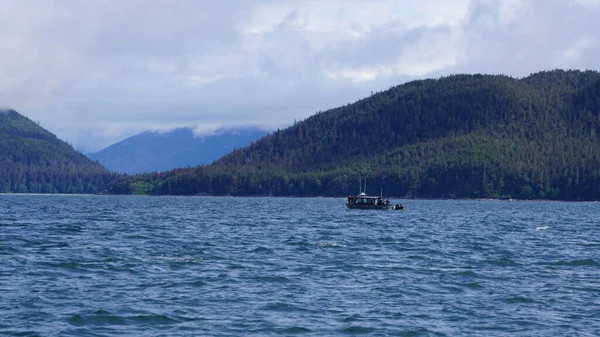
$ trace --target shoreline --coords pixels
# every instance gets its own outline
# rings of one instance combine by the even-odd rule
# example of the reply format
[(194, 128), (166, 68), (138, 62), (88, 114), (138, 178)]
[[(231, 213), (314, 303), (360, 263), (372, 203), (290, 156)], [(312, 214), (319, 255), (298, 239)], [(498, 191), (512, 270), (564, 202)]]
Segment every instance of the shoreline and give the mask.
[[(145, 197), (198, 197), (221, 198), (299, 198), (297, 199), (312, 198), (343, 199), (347, 198), (347, 196), (292, 196), (252, 195), (243, 196), (225, 195), (208, 195), (204, 194), (190, 195), (171, 195), (163, 194), (159, 195), (143, 194), (113, 194), (105, 193), (85, 194), (79, 193), (75, 194), (63, 193), (11, 193), (1, 192), (0, 196), (42, 196), (46, 197), (53, 196), (118, 196)], [(587, 202), (589, 203), (600, 202), (600, 200), (577, 200), (543, 199), (516, 199), (512, 198), (508, 199), (482, 198), (413, 198), (389, 196), (384, 198), (392, 200), (399, 200), (408, 201), (412, 200), (433, 201), (473, 201), (508, 202), (574, 202), (578, 203)]]

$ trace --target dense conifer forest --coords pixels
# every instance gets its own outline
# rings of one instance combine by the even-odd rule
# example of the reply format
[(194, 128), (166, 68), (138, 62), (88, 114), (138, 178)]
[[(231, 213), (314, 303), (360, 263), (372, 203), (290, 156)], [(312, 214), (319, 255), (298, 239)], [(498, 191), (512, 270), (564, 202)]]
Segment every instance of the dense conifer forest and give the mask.
[(304, 196), (341, 196), (357, 192), (359, 179), (367, 180), (373, 194), (383, 189), (386, 195), (401, 197), (432, 198), (502, 198), (584, 200), (598, 200), (600, 173), (600, 73), (593, 71), (568, 71), (557, 70), (540, 72), (520, 79), (499, 75), (459, 75), (409, 82), (341, 107), (318, 113), (285, 129), (275, 131), (246, 148), (236, 150), (211, 165), (119, 179), (112, 187), (114, 193)]
[[(386, 196), (417, 198), (502, 198), (570, 200), (600, 200), (600, 72), (555, 70), (536, 73), (524, 78), (513, 78), (501, 75), (458, 75), (407, 82), (347, 105), (320, 112), (285, 129), (274, 131), (245, 148), (236, 150), (210, 165), (130, 176), (113, 176), (94, 163), (73, 176), (81, 177), (70, 183), (59, 183), (74, 190), (87, 183), (99, 188), (114, 178), (109, 186), (109, 192), (117, 194), (138, 194), (272, 196), (342, 196), (358, 192), (359, 179), (367, 180), (369, 193), (378, 194), (381, 188)], [(17, 191), (15, 186), (26, 186), (32, 180), (24, 174), (15, 179), (6, 178), (3, 170), (3, 191)], [(32, 160), (27, 151), (24, 159), (8, 162), (9, 166), (19, 162), (23, 171)], [(49, 173), (34, 159), (37, 172), (52, 176), (59, 172)], [(46, 190), (58, 190), (50, 180)], [(10, 136), (1, 142), (9, 144)], [(38, 148), (48, 146), (35, 143)]]
[(74, 150), (71, 146), (29, 119), (12, 110), (1, 110), (0, 115), (0, 193), (97, 193), (106, 189), (109, 183), (118, 176), (110, 172), (98, 163), (90, 160), (82, 154)]

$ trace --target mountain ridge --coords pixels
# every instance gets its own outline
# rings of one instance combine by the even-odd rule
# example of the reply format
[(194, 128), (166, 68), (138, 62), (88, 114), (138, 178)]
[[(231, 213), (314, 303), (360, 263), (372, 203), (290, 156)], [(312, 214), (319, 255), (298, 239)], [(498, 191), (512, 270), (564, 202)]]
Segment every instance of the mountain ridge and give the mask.
[(502, 75), (463, 74), (408, 82), (346, 105), (319, 112), (287, 128), (273, 132), (247, 147), (236, 150), (208, 166), (176, 170), (152, 177), (142, 176), (130, 181), (120, 180), (114, 190), (131, 191), (131, 186), (144, 181), (144, 188), (138, 192), (156, 194), (199, 194), (329, 196), (341, 196), (352, 192), (359, 178), (368, 179), (376, 186), (386, 186), (390, 194), (414, 197), (504, 198), (582, 200), (594, 200), (600, 195), (598, 188), (600, 160), (595, 153), (600, 153), (600, 146), (596, 136), (600, 126), (596, 101), (599, 96), (600, 75), (597, 71), (555, 70), (535, 73), (523, 78), (514, 78)]
[(0, 192), (53, 193), (98, 193), (108, 187), (108, 193), (121, 194), (323, 196), (343, 196), (354, 192), (359, 179), (367, 179), (374, 189), (385, 188), (387, 195), (421, 198), (467, 198), (585, 200), (600, 200), (600, 74), (596, 71), (554, 70), (535, 73), (523, 78), (514, 78), (502, 75), (462, 74), (407, 82), (346, 105), (319, 112), (286, 128), (271, 132), (209, 164), (130, 176), (117, 174), (89, 159), (37, 124), (13, 110), (3, 110), (0, 117)]

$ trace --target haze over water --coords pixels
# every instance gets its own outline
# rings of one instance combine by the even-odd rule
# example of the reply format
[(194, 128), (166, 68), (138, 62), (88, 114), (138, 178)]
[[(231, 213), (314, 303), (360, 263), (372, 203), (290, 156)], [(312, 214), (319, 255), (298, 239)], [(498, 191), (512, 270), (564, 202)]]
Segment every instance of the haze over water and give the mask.
[(87, 196), (0, 195), (0, 336), (237, 336), (241, 335), (372, 336), (594, 336), (600, 334), (600, 203), (391, 200), (405, 204), (405, 211), (376, 211), (346, 210), (343, 199)]

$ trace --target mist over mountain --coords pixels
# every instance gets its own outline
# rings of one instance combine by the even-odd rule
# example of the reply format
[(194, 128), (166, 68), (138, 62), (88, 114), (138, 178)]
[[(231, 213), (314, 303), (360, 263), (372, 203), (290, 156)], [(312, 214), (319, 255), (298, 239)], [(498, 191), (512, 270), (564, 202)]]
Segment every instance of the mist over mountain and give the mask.
[(95, 153), (87, 154), (92, 159), (98, 161), (111, 170), (122, 173), (133, 174), (149, 172), (159, 172), (188, 167), (210, 164), (224, 155), (236, 149), (248, 146), (254, 141), (266, 135), (267, 131), (252, 127), (242, 127), (233, 129), (219, 129), (213, 133), (202, 136), (196, 136), (192, 128), (180, 128), (167, 132), (147, 131), (125, 139)]

